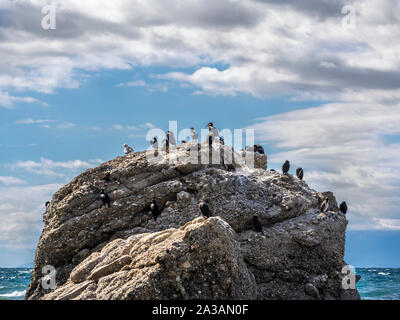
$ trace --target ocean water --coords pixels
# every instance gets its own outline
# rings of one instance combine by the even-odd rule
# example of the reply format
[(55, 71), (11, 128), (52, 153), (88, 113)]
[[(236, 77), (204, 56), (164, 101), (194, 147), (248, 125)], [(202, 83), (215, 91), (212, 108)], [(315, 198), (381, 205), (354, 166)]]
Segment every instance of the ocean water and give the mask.
[[(361, 275), (361, 279), (357, 285), (357, 287), (362, 298), (366, 300), (400, 300), (400, 269), (382, 268), (356, 268), (356, 274)], [(31, 269), (0, 269), (0, 300), (23, 300), (26, 290), (30, 284)]]
[(356, 274), (361, 275), (361, 280), (357, 283), (357, 288), (363, 300), (400, 300), (400, 269), (382, 268), (356, 268)]
[(19, 268), (13, 269), (6, 269), (0, 268), (0, 300), (23, 300), (26, 290), (30, 284), (31, 274), (32, 269)]

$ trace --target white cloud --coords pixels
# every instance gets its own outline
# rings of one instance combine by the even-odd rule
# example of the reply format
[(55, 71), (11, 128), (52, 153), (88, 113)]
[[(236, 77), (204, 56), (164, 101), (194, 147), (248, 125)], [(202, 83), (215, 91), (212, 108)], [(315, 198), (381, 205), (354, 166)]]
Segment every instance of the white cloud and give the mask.
[(93, 167), (99, 164), (99, 160), (93, 160), (87, 161), (77, 160), (63, 161), (59, 162), (44, 158), (41, 158), (39, 163), (31, 160), (25, 161), (18, 161), (14, 164), (6, 165), (13, 170), (23, 170), (27, 172), (39, 175), (47, 176), (52, 177), (66, 177), (79, 171), (89, 168)]
[(137, 80), (135, 81), (123, 83), (120, 83), (116, 86), (121, 87), (145, 87), (149, 85), (144, 81), (142, 80)]
[[(0, 98), (5, 106), (11, 106), (8, 90), (32, 90), (49, 93), (58, 88), (77, 88), (87, 72), (103, 69), (133, 69), (137, 66), (168, 66), (172, 71), (160, 77), (172, 81), (177, 81), (192, 85), (197, 93), (232, 95), (243, 93), (264, 97), (290, 95), (302, 99), (327, 97), (346, 100), (350, 87), (353, 93), (363, 95), (372, 90), (380, 90), (382, 95), (390, 97), (398, 91), (400, 86), (400, 45), (397, 40), (400, 36), (399, 2), (395, 0), (331, 1), (255, 0), (247, 1), (225, 0), (193, 0), (184, 4), (179, 0), (163, 1), (158, 0), (98, 2), (71, 0), (61, 0), (57, 2), (57, 29), (50, 32), (40, 29), (41, 8), (46, 1), (22, 0), (5, 6), (4, 20), (0, 28), (0, 59), (3, 63), (0, 69)], [(341, 8), (345, 4), (354, 5), (357, 11), (357, 21), (355, 30), (343, 29)], [(119, 85), (148, 86), (142, 79)], [(181, 67), (190, 67), (195, 70), (190, 73), (183, 73)], [(168, 84), (160, 84), (155, 90), (168, 90)]]
[(56, 128), (61, 129), (67, 129), (76, 127), (77, 126), (73, 123), (69, 122), (63, 122), (59, 124), (59, 126), (58, 124)]
[(29, 118), (27, 119), (25, 119), (16, 121), (16, 124), (26, 124), (24, 125), (33, 124), (41, 124), (45, 123), (52, 122), (52, 120), (39, 120), (41, 119), (36, 120)]
[(0, 107), (4, 107), (9, 109), (13, 109), (14, 108), (14, 104), (15, 102), (32, 103), (39, 103), (41, 102), (36, 99), (31, 97), (27, 97), (13, 96), (8, 94), (8, 92), (3, 92), (1, 89), (1, 84), (0, 87)]
[(114, 125), (113, 124), (112, 129), (117, 130), (122, 130), (123, 128), (123, 126), (119, 125)]
[(0, 187), (0, 192), (2, 196), (2, 201), (0, 205), (0, 218), (2, 222), (0, 225), (0, 247), (8, 249), (20, 249), (31, 248), (37, 243), (42, 226), (42, 215), (45, 210), (44, 206), (45, 202), (51, 199), (52, 195), (62, 185), (52, 184), (47, 185), (22, 187)]
[(118, 124), (112, 126), (113, 131), (114, 130), (119, 130), (117, 131), (123, 130), (134, 131), (138, 131), (144, 129), (151, 129), (155, 128), (155, 125), (151, 123), (147, 122), (148, 123), (141, 124), (138, 126), (125, 126)]
[(9, 176), (0, 176), (0, 183), (4, 184), (5, 185), (16, 185), (27, 184), (27, 182), (21, 179), (15, 177)]

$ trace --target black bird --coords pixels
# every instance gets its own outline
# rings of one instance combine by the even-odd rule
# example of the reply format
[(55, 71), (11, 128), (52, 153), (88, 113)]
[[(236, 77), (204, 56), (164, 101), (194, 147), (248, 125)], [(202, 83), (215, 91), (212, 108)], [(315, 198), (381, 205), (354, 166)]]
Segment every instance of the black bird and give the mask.
[(301, 168), (297, 168), (296, 171), (296, 176), (301, 180), (303, 180), (304, 174), (304, 170)]
[(231, 172), (236, 171), (236, 170), (233, 164), (226, 164), (226, 170), (227, 168), (228, 172)]
[(287, 174), (289, 172), (290, 168), (290, 162), (287, 160), (286, 160), (282, 167), (282, 170), (283, 174)]
[(163, 142), (163, 149), (165, 149), (165, 152), (168, 153), (169, 153), (169, 143), (168, 139), (164, 139)]
[(103, 180), (108, 183), (111, 182), (111, 177), (110, 173), (107, 173)]
[(176, 140), (173, 132), (169, 131), (166, 132), (166, 137), (169, 143), (170, 144), (176, 146)]
[(203, 216), (207, 217), (208, 218), (212, 216), (212, 214), (207, 204), (203, 201), (202, 200), (199, 204), (199, 208)]
[(326, 198), (325, 199), (322, 203), (320, 207), (321, 212), (325, 213), (326, 212), (328, 211), (329, 207), (329, 200), (330, 199)]
[(254, 152), (256, 152), (260, 154), (265, 154), (264, 149), (261, 145), (257, 144), (258, 145), (254, 145)]
[(344, 200), (340, 205), (340, 211), (344, 214), (346, 214), (348, 210), (347, 204)]
[(276, 172), (276, 170), (274, 169), (269, 170), (272, 172)]
[(45, 204), (46, 211), (43, 213), (43, 222), (46, 223), (45, 219), (46, 221), (46, 219), (48, 207), (50, 204), (50, 203), (48, 200)]
[(220, 140), (221, 145), (225, 145), (224, 138), (222, 137), (221, 136), (219, 140)]
[(100, 194), (100, 198), (104, 206), (106, 204), (109, 206), (107, 207), (111, 207), (111, 201), (110, 196), (109, 198), (108, 193), (107, 195), (103, 189)]
[(151, 139), (150, 143), (153, 148), (154, 149), (158, 149), (158, 141), (157, 137), (153, 137), (155, 138)]
[(257, 216), (253, 216), (253, 224), (256, 231), (262, 233), (264, 235), (265, 235), (263, 231), (261, 222), (259, 221)]
[(154, 221), (156, 221), (158, 216), (160, 216), (162, 212), (158, 206), (155, 200), (153, 200), (150, 206), (150, 207)]
[(209, 146), (211, 146), (213, 141), (213, 136), (212, 135), (208, 135), (208, 142)]

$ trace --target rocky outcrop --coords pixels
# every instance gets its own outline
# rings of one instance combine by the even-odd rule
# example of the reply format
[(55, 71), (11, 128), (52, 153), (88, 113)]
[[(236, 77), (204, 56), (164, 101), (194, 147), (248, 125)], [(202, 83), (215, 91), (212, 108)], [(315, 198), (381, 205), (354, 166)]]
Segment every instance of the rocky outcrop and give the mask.
[[(188, 154), (188, 145), (160, 156), (151, 160), (144, 151), (117, 158), (81, 174), (54, 194), (47, 213), (45, 226), (38, 244), (31, 284), (25, 297), (29, 299), (344, 299), (359, 299), (357, 290), (342, 290), (341, 281), (347, 220), (339, 210), (332, 192), (319, 193), (309, 188), (306, 183), (292, 176), (266, 171), (266, 158), (256, 155), (256, 166), (263, 168), (249, 169), (241, 155), (235, 155), (233, 165), (237, 171), (227, 171), (226, 162), (218, 164), (194, 160)], [(57, 268), (57, 288), (52, 291), (41, 288), (41, 270), (46, 264)], [(200, 200), (206, 200), (214, 217), (202, 218), (197, 205)], [(103, 206), (98, 197), (103, 188), (112, 199), (111, 208)], [(162, 211), (156, 222), (152, 217), (149, 205), (155, 199)], [(252, 221), (255, 214), (259, 217), (265, 235), (255, 231)], [(329, 212), (320, 213), (319, 205), (326, 196), (330, 199)], [(210, 150), (202, 149), (197, 159), (206, 157)], [(224, 147), (225, 157), (230, 147)]]

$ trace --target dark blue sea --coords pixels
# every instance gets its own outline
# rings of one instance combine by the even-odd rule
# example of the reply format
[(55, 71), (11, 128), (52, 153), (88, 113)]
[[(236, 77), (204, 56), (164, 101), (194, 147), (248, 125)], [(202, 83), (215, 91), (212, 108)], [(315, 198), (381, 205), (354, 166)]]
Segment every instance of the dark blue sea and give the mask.
[[(356, 268), (356, 274), (361, 275), (361, 279), (357, 285), (357, 287), (362, 298), (366, 300), (400, 300), (400, 269), (382, 268)], [(31, 269), (0, 269), (0, 300), (23, 300), (24, 298), (25, 292), (30, 283)]]

